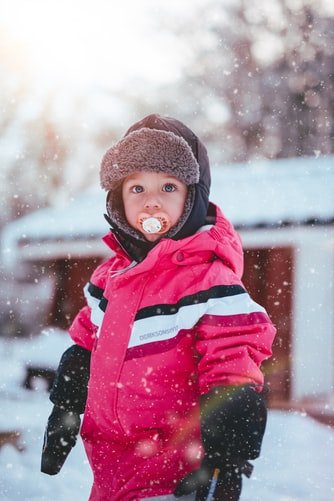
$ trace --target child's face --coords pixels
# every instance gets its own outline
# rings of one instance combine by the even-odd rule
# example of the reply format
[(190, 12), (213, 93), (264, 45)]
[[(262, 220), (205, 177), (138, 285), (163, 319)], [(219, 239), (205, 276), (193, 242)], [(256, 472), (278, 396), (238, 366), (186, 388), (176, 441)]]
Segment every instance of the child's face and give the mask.
[(125, 214), (128, 223), (134, 228), (142, 233), (147, 240), (153, 242), (162, 236), (156, 233), (150, 234), (145, 233), (138, 221), (139, 214), (144, 213), (153, 216), (158, 213), (163, 212), (168, 216), (171, 228), (177, 223), (183, 212), (187, 194), (187, 186), (182, 182), (173, 176), (163, 173), (143, 172), (134, 173), (125, 179), (122, 186), (122, 195)]

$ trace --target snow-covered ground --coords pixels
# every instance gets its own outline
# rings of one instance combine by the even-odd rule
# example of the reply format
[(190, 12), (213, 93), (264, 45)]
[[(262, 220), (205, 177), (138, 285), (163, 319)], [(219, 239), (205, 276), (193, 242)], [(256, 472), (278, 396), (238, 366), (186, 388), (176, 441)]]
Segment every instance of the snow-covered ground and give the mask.
[[(45, 387), (37, 381), (34, 390), (27, 390), (21, 387), (26, 363), (42, 361), (52, 367), (57, 364), (62, 352), (70, 343), (69, 339), (63, 331), (50, 330), (31, 340), (12, 341), (0, 339), (0, 364), (1, 370), (0, 393), (0, 431), (20, 430), (22, 434), (21, 441), (26, 450), (20, 452), (11, 445), (5, 445), (0, 450), (0, 501), (51, 501), (88, 500), (92, 477), (80, 439), (72, 451), (60, 473), (52, 477), (40, 473), (40, 457), (45, 423), (52, 408)], [(291, 501), (300, 500), (329, 501), (334, 499), (334, 430), (316, 422), (305, 415), (295, 412), (270, 411), (267, 429), (263, 445), (262, 456), (254, 462), (255, 466), (252, 478), (245, 481), (241, 501)]]

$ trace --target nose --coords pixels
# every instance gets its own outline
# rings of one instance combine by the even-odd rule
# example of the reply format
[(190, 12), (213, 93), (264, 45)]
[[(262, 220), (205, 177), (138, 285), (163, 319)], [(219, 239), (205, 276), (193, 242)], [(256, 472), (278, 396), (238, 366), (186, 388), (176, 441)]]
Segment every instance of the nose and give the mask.
[(161, 203), (158, 197), (153, 195), (151, 195), (147, 197), (145, 201), (144, 206), (146, 210), (154, 210), (161, 209)]

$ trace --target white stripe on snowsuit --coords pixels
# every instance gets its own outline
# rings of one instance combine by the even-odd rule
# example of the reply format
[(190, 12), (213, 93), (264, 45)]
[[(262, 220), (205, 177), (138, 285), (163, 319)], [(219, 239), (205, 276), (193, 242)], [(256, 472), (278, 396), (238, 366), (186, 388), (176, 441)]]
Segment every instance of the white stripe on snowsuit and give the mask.
[[(176, 313), (172, 314), (159, 314), (159, 308), (156, 309), (156, 313), (146, 317), (135, 320), (132, 330), (128, 346), (130, 348), (143, 345), (154, 342), (163, 341), (174, 338), (181, 330), (193, 328), (203, 315), (220, 316), (229, 316), (259, 312), (266, 314), (265, 309), (252, 300), (247, 291), (239, 294), (225, 297), (210, 298), (203, 302), (197, 302), (176, 308)], [(89, 291), (87, 283), (84, 289), (86, 298), (91, 310), (91, 321), (100, 328), (104, 317), (104, 312), (100, 307), (101, 300), (93, 296)]]

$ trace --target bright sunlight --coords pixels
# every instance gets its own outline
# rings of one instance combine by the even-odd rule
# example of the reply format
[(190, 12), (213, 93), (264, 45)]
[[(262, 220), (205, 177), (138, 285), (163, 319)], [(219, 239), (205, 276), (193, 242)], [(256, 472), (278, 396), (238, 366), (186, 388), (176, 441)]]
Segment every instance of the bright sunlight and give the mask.
[[(27, 1), (17, 0), (6, 1), (0, 0), (1, 15), (0, 28), (9, 34), (23, 49), (27, 64), (34, 79), (38, 80), (39, 85), (50, 87), (65, 85), (74, 87), (98, 84), (104, 84), (109, 87), (120, 86), (126, 80), (140, 76), (156, 81), (174, 79), (178, 61), (178, 55), (168, 47), (168, 40), (158, 36), (150, 14), (155, 11), (154, 2), (129, 0), (116, 1), (106, 0), (70, 0), (31, 0)], [(154, 34), (154, 43), (152, 43), (152, 34)]]

